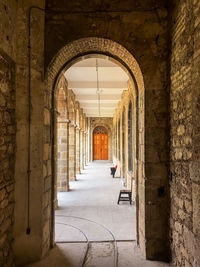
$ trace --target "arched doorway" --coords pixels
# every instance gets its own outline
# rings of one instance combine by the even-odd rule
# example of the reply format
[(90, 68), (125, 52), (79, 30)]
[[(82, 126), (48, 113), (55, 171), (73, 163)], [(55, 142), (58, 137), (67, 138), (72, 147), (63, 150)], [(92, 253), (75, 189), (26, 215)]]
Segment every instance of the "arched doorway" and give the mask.
[(96, 160), (108, 160), (108, 131), (105, 127), (101, 126), (98, 126), (94, 129), (93, 134), (93, 159)]
[[(141, 191), (144, 192), (145, 190), (142, 183), (138, 183), (137, 180), (141, 180), (145, 177), (144, 164), (144, 92), (144, 86), (143, 75), (137, 62), (133, 56), (123, 47), (119, 44), (109, 39), (98, 38), (94, 38), (83, 38), (66, 45), (61, 49), (52, 61), (47, 70), (47, 83), (49, 92), (52, 92), (52, 103), (54, 107), (54, 88), (56, 80), (61, 76), (64, 70), (66, 70), (76, 62), (91, 56), (105, 58), (119, 65), (128, 75), (132, 84), (133, 92), (135, 96), (135, 108), (136, 118), (135, 122), (136, 136), (136, 166), (135, 170), (136, 174), (135, 179), (138, 186), (136, 189), (136, 201), (137, 241), (141, 246), (144, 253), (148, 246), (143, 246), (145, 238), (142, 230), (146, 229), (143, 218), (145, 217), (144, 210), (145, 203), (143, 200), (143, 194), (137, 194)], [(51, 227), (50, 231), (51, 235), (51, 245), (55, 244), (53, 236), (54, 229)], [(54, 210), (53, 207), (51, 217), (52, 221), (51, 226), (54, 225)], [(52, 148), (52, 157), (54, 157), (54, 151)], [(55, 109), (50, 106), (51, 111)], [(53, 175), (52, 183), (54, 183), (54, 177)], [(140, 131), (138, 131), (140, 122)], [(53, 191), (51, 195), (55, 195)], [(53, 123), (51, 127), (54, 127)]]

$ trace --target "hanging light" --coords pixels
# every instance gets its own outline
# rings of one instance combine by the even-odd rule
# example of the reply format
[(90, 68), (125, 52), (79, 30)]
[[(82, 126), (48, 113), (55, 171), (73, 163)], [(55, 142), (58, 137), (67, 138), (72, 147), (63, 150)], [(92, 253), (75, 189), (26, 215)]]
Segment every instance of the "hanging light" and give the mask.
[(98, 106), (99, 118), (101, 116), (100, 111), (100, 95), (101, 91), (99, 87), (99, 80), (98, 65), (98, 61), (96, 58), (96, 66), (97, 80), (97, 91), (96, 92), (98, 96)]

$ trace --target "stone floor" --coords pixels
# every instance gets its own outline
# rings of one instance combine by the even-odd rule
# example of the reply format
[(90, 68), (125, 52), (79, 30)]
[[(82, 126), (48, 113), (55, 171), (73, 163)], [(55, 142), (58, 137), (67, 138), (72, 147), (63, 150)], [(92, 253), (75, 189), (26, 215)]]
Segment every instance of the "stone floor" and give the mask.
[(56, 219), (55, 238), (57, 243), (54, 249), (50, 251), (49, 255), (42, 261), (29, 265), (31, 267), (47, 267), (56, 266), (60, 267), (64, 266), (75, 267), (83, 266), (92, 267), (109, 267), (113, 266), (124, 267), (132, 267), (147, 266), (151, 267), (162, 266), (170, 266), (164, 263), (147, 261), (143, 258), (139, 249), (136, 245), (136, 234), (135, 211), (135, 206), (125, 202), (117, 206), (117, 201), (119, 190), (123, 188), (120, 178), (113, 179), (110, 173), (110, 167), (113, 163), (106, 161), (96, 161), (89, 164), (81, 174), (77, 176), (78, 181), (70, 183), (71, 191), (58, 194), (58, 202), (59, 208), (56, 212)]

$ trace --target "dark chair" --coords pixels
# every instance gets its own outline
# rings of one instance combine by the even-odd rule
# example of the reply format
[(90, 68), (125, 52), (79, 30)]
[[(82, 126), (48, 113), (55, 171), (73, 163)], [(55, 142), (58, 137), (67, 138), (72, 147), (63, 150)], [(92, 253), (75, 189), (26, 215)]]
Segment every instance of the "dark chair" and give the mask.
[(117, 164), (115, 167), (111, 167), (110, 170), (111, 170), (111, 174), (113, 177), (114, 178), (117, 168)]
[(113, 177), (114, 178), (116, 170), (116, 168), (114, 167), (109, 168), (111, 169), (111, 174)]
[(132, 202), (132, 190), (133, 178), (131, 178), (131, 189), (124, 189), (120, 190), (117, 204), (119, 204), (120, 201), (129, 201), (131, 206)]

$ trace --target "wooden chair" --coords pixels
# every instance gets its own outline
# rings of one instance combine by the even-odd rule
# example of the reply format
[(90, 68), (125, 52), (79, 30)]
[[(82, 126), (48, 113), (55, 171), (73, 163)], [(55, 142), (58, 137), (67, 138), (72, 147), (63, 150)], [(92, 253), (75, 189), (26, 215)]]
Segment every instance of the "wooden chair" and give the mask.
[(131, 206), (132, 202), (132, 192), (133, 178), (131, 178), (131, 189), (124, 189), (120, 190), (117, 204), (119, 204), (120, 201), (129, 201)]

